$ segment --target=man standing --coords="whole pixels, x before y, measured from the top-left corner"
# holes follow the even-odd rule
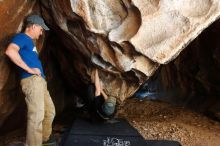
[[[55,114],[55,110],[54,105],[47,89],[47,85],[41,62],[38,57],[38,53],[33,40],[37,40],[43,33],[43,30],[49,30],[49,28],[45,25],[44,21],[40,16],[36,15],[32,15],[26,18],[26,22],[25,29],[23,33],[16,34],[13,38],[11,42],[8,46],[5,53],[11,60],[14,63],[19,67],[20,76],[21,80],[20,84],[25,95],[25,99],[27,106],[28,110],[27,117],[27,129],[26,144],[29,146],[41,146],[43,141],[44,142],[49,140],[52,130],[52,122],[54,118]]]

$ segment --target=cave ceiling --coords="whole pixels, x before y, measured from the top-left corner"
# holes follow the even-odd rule
[[[78,72],[84,76],[89,76],[89,71],[91,63],[100,69],[101,79],[104,83],[104,88],[109,95],[113,95],[123,100],[133,94],[142,83],[152,76],[161,64],[166,64],[175,59],[186,46],[194,39],[206,28],[220,16],[220,2],[217,0],[187,0],[183,1],[163,0],[123,0],[119,1],[103,0],[87,0],[83,1],[79,0],[62,1],[62,0],[49,1],[41,0],[41,11],[48,24],[53,28],[59,28],[58,35],[63,35],[60,38],[63,44],[74,53],[82,55],[83,61],[80,58],[75,64],[75,68],[78,68]]]

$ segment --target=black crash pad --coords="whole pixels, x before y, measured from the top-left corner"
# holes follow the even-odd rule
[[[159,141],[153,140],[147,141],[139,134],[137,130],[130,125],[126,120],[122,119],[116,119],[116,121],[107,122],[103,123],[97,123],[95,124],[85,120],[79,119],[77,119],[73,124],[71,129],[67,135],[66,133],[65,141],[62,142],[62,146],[180,146],[178,142],[168,141]]]

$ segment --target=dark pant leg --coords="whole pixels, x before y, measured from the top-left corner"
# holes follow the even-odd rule
[[[101,110],[101,108],[104,102],[104,98],[101,96],[95,96],[95,88],[94,84],[90,84],[88,87],[87,94],[87,101],[88,109],[92,119],[92,121],[100,121],[102,118],[98,115],[97,111],[100,110]]]

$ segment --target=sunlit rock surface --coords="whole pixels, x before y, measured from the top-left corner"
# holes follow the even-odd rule
[[[218,0],[187,0],[183,1],[163,0],[158,1],[153,3],[149,1],[144,3],[139,0],[133,0],[134,5],[138,7],[141,13],[142,19],[142,24],[139,30],[135,36],[131,39],[131,43],[133,44],[137,51],[148,57],[152,60],[161,64],[167,63],[175,58],[185,47],[189,42],[197,36],[201,31],[218,18],[220,13],[219,8],[219,4],[220,5]],[[150,6],[152,7],[150,12],[146,12],[145,8]]]

